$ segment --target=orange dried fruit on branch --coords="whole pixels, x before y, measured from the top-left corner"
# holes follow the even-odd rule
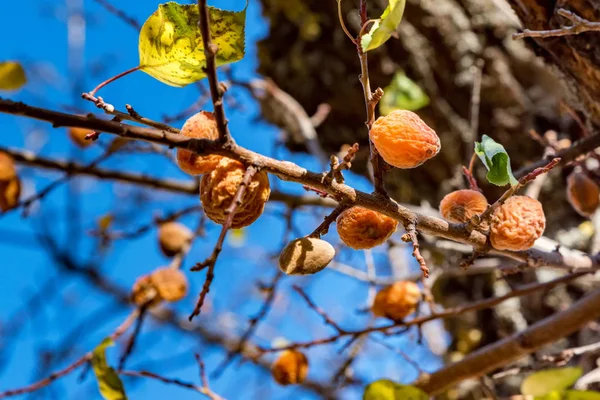
[[[148,306],[154,306],[160,303],[161,299],[156,289],[153,284],[151,279],[151,275],[143,275],[136,280],[132,288],[131,293],[131,300],[134,304],[138,306],[142,306],[148,303]]]
[[[12,157],[6,153],[0,151],[0,181],[7,181],[17,176],[17,174],[14,161]]]
[[[94,141],[90,139],[86,139],[86,136],[93,133],[94,131],[89,129],[77,127],[69,127],[68,130],[69,137],[74,144],[80,148],[84,149],[88,147],[94,143]]]
[[[181,270],[166,267],[164,268],[159,268],[152,272],[151,277],[151,281],[154,286],[155,287],[159,297],[164,300],[170,302],[180,301],[187,294],[188,284],[185,274]]]
[[[323,269],[331,262],[335,255],[335,250],[331,244],[321,239],[305,237],[296,239],[287,244],[280,254],[279,259],[279,269],[289,275],[305,275],[317,273]]]
[[[192,231],[182,224],[175,222],[168,222],[161,225],[158,231],[159,246],[162,252],[168,257],[172,257],[181,252],[188,246],[189,246],[193,238],[193,234]]]
[[[598,207],[600,202],[600,189],[596,182],[583,172],[579,171],[574,171],[567,177],[567,197],[569,202],[576,211],[581,215],[585,217],[590,217]]]
[[[21,184],[15,166],[13,158],[9,155],[3,152],[0,152],[0,211],[5,212],[18,206],[21,192]]]
[[[414,312],[421,298],[421,293],[417,284],[411,281],[400,281],[381,289],[376,295],[372,307],[372,311],[374,315],[387,318],[395,321],[399,321]]]
[[[394,167],[406,169],[418,167],[426,161],[438,154],[441,148],[440,140],[435,131],[428,126],[416,113],[406,110],[396,110],[385,116],[379,117],[373,125],[369,133],[371,140],[379,153],[386,162]]]
[[[356,206],[348,209],[341,213],[337,219],[336,225],[339,237],[346,245],[354,249],[369,249],[384,243],[396,230],[398,223],[396,220],[383,214],[361,207]]]
[[[444,219],[450,222],[457,223],[463,223],[469,221],[473,216],[482,214],[487,209],[488,205],[487,199],[485,197],[481,192],[474,190],[464,189],[451,192],[444,197],[440,203],[439,210]]]
[[[490,240],[493,247],[498,250],[507,250],[518,251],[530,249],[536,240],[541,237],[544,231],[546,221],[543,209],[541,203],[537,200],[527,196],[514,196],[507,199],[505,203],[498,207],[493,213],[490,230]]]
[[[308,373],[308,359],[304,354],[296,350],[284,350],[273,363],[271,369],[272,375],[276,382],[277,382],[281,385],[300,384],[305,380]]]
[[[181,134],[189,138],[217,140],[219,136],[216,120],[213,113],[205,111],[201,111],[188,119],[181,129]],[[185,172],[191,175],[198,175],[208,173],[214,170],[223,157],[218,155],[211,154],[207,155],[198,155],[188,150],[179,148],[177,151],[177,161],[180,168]]]
[[[202,177],[200,188],[200,197],[206,216],[218,224],[224,224],[227,218],[226,211],[233,201],[238,188],[242,182],[246,169],[243,164],[235,160],[223,157],[215,169]],[[246,189],[241,203],[238,207],[233,218],[232,228],[237,229],[251,225],[262,213],[270,195],[270,186],[268,176],[264,171],[259,171],[254,175]]]

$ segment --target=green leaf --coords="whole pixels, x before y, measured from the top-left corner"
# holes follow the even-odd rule
[[[498,186],[504,186],[509,183],[514,187],[518,182],[512,173],[510,162],[510,157],[502,145],[496,142],[487,135],[483,135],[482,142],[475,142],[475,152],[486,167],[488,171],[486,177],[489,182]]]
[[[563,400],[600,400],[600,393],[591,391],[568,390],[564,392]]]
[[[361,41],[361,46],[364,52],[378,48],[383,44],[395,33],[397,28],[401,21],[404,11],[406,0],[389,0],[389,3],[380,18],[372,26],[368,33],[362,36]]]
[[[531,374],[526,378],[523,381],[520,388],[523,395],[544,396],[556,391],[562,391],[573,385],[582,374],[582,369],[578,367],[566,367],[564,368],[548,369]]]
[[[199,13],[197,4],[179,4],[172,1],[161,5],[145,22],[140,32],[139,43],[140,69],[160,81],[171,86],[182,87],[202,79],[206,76],[203,70],[206,64],[202,39],[198,25],[199,19]],[[247,2],[246,7],[242,11],[236,12],[228,11],[209,6],[210,29],[213,43],[218,46],[216,61],[217,65],[222,65],[238,61],[243,58],[245,51],[245,25]]]
[[[113,339],[106,338],[93,350],[91,363],[97,380],[100,393],[105,400],[127,400],[123,385],[119,377],[114,370],[107,364],[105,352],[106,348],[114,345]]]
[[[379,110],[382,115],[387,115],[393,111],[400,109],[414,111],[418,110],[428,105],[430,100],[426,93],[401,70],[398,70],[389,85],[384,90],[384,94],[379,103]]]
[[[387,379],[381,379],[370,384],[366,387],[363,396],[363,400],[428,400],[429,396],[419,389],[413,386],[399,384]]]
[[[17,62],[13,61],[5,61],[0,63],[0,90],[16,90],[20,88],[26,84],[27,80],[25,72],[21,64]]]

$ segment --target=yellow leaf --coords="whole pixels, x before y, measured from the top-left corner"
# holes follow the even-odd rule
[[[92,352],[92,358],[91,363],[97,380],[100,393],[105,400],[128,400],[122,383],[115,370],[108,365],[105,352],[106,348],[115,345],[111,338],[105,338]]]
[[[139,43],[140,69],[160,81],[171,86],[182,87],[206,77],[204,70],[206,63],[202,39],[198,25],[199,13],[197,4],[180,4],[173,2],[159,5],[158,9],[145,22],[140,32]],[[238,61],[244,56],[245,34],[246,7],[241,11],[237,12],[227,11],[212,7],[208,7],[212,40],[218,47],[216,58],[217,65],[222,65]]]
[[[16,90],[23,86],[27,81],[24,69],[23,68],[20,63],[13,61],[7,61],[3,62],[0,62],[0,90]]]
[[[555,391],[561,391],[573,385],[582,375],[582,369],[578,367],[567,367],[563,368],[556,368],[539,371],[531,374],[524,379],[521,385],[521,392],[523,395],[542,396],[547,395]]]
[[[98,221],[98,226],[101,232],[106,232],[112,223],[114,219],[113,215],[109,214],[105,214],[105,215],[99,218]]]

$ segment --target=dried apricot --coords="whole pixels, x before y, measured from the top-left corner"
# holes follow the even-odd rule
[[[279,269],[289,275],[304,275],[313,274],[322,270],[330,263],[335,255],[335,251],[332,245],[322,239],[304,237],[296,239],[287,244],[279,256]]]
[[[89,129],[77,127],[69,127],[68,130],[69,137],[74,144],[80,148],[84,149],[88,147],[94,143],[93,140],[86,139],[86,136],[93,133],[94,131]]]
[[[361,207],[356,206],[348,209],[341,213],[337,220],[336,224],[339,237],[346,245],[354,249],[370,249],[385,242],[396,230],[398,223],[396,220],[380,213]]]
[[[217,140],[219,135],[215,118],[212,112],[202,111],[187,119],[181,130],[181,134],[189,138]],[[180,168],[185,172],[191,175],[195,175],[204,174],[213,171],[223,157],[218,155],[211,154],[202,156],[185,149],[177,149],[177,161]]]
[[[463,223],[469,221],[474,215],[478,215],[484,212],[488,206],[487,200],[483,194],[476,190],[464,189],[451,192],[444,197],[440,203],[439,210],[444,219],[450,222],[457,223]]]
[[[185,226],[176,222],[168,222],[161,225],[158,232],[159,245],[162,252],[168,257],[174,256],[182,251],[190,244],[194,234]]]
[[[296,350],[284,350],[279,356],[272,365],[271,370],[273,378],[281,385],[298,384],[304,382],[308,373],[308,359],[304,354]]]
[[[384,317],[395,321],[399,321],[415,311],[418,304],[421,298],[421,293],[417,284],[411,281],[400,281],[381,289],[376,295],[372,307],[373,314],[380,317]]]
[[[532,247],[534,243],[544,232],[546,220],[541,203],[537,200],[527,196],[513,196],[495,210],[492,216],[490,231],[490,240],[493,247],[499,250],[510,250],[515,251],[526,250]]]
[[[581,215],[585,217],[590,217],[598,207],[600,202],[600,189],[594,180],[587,176],[584,172],[574,171],[567,177],[567,197],[569,202],[576,211]]]
[[[202,177],[200,188],[200,197],[205,212],[208,218],[217,223],[224,224],[228,216],[225,212],[232,202],[245,173],[246,169],[243,164],[235,160],[223,157],[214,171]],[[260,216],[270,195],[270,186],[268,176],[264,171],[259,171],[253,177],[245,191],[242,203],[238,207],[233,219],[232,228],[237,229],[250,225]]]
[[[131,295],[131,300],[135,305],[140,306],[147,304],[150,306],[154,306],[160,303],[162,299],[158,296],[158,292],[152,283],[151,275],[143,275],[136,280],[132,288]]]
[[[19,177],[16,176],[12,178],[7,180],[0,180],[0,211],[5,212],[16,207],[19,203],[20,196],[21,192],[21,185]]]
[[[185,275],[181,270],[166,267],[164,268],[159,268],[152,272],[151,277],[152,285],[155,287],[159,297],[164,300],[170,302],[180,301],[187,293],[188,283]]]
[[[394,167],[406,169],[418,167],[426,161],[438,154],[441,148],[440,140],[435,131],[428,126],[416,113],[406,110],[396,110],[385,116],[379,117],[373,125],[369,133],[371,140],[379,153],[386,162]]]
[[[17,174],[13,158],[6,153],[0,151],[0,181],[6,181],[11,179],[17,176]]]

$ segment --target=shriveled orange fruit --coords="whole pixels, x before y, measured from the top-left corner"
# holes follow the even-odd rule
[[[600,189],[596,182],[583,172],[578,171],[574,171],[567,177],[567,197],[569,202],[576,211],[581,215],[585,217],[590,217],[598,207],[600,203]]]
[[[440,203],[439,210],[444,219],[450,222],[457,223],[463,223],[469,221],[474,215],[478,215],[482,213],[487,209],[488,203],[484,195],[480,191],[466,189],[451,192],[444,197]]]
[[[417,284],[411,281],[400,281],[382,289],[377,293],[372,306],[372,311],[374,315],[387,318],[395,321],[399,321],[415,311],[418,304],[421,298],[421,293]]]
[[[136,280],[132,288],[131,293],[131,300],[134,304],[138,306],[142,306],[146,304],[149,306],[154,306],[160,303],[162,300],[158,294],[156,288],[152,282],[151,275],[149,274],[140,277]]]
[[[21,191],[21,185],[20,180],[18,176],[14,176],[14,177],[7,180],[0,180],[0,211],[5,212],[14,208],[19,204],[19,202]]]
[[[159,268],[152,272],[151,277],[152,285],[155,287],[159,297],[164,300],[170,302],[180,301],[187,294],[188,284],[185,274],[181,270],[166,267],[164,268]]]
[[[235,160],[223,157],[215,169],[202,177],[200,188],[200,197],[206,216],[216,223],[223,224],[227,218],[226,210],[231,204],[245,173],[246,168],[243,164]],[[250,225],[260,216],[270,195],[270,185],[267,173],[259,170],[253,177],[245,191],[242,202],[238,207],[233,219],[232,228],[237,229]]]
[[[201,111],[188,119],[181,129],[181,134],[189,138],[217,140],[219,136],[216,121],[212,112]],[[194,153],[188,150],[182,149],[177,149],[177,161],[180,168],[185,172],[191,175],[198,175],[208,173],[215,169],[222,157],[222,156],[212,154],[201,156]]]
[[[74,144],[80,148],[84,149],[88,147],[94,143],[95,141],[86,139],[86,136],[94,132],[94,131],[89,129],[77,127],[69,127],[68,130],[69,137]]]
[[[339,237],[346,245],[354,249],[369,249],[384,243],[396,230],[398,222],[394,219],[380,213],[361,207],[356,206],[348,209],[341,213],[337,219],[336,225]]]
[[[385,116],[379,117],[373,125],[369,133],[371,140],[379,153],[386,162],[394,167],[406,169],[418,167],[426,161],[438,154],[441,148],[440,140],[435,131],[428,126],[416,113],[405,110],[396,110]]]
[[[272,375],[275,381],[282,385],[298,384],[304,382],[308,373],[308,359],[304,354],[296,350],[284,350],[279,356],[272,365],[271,369]]]
[[[530,249],[536,240],[541,237],[544,231],[546,221],[543,209],[541,203],[537,200],[527,196],[512,196],[503,204],[496,209],[492,216],[490,231],[490,240],[493,247],[499,250],[507,250],[518,251]]]
[[[177,222],[168,222],[161,225],[158,231],[159,246],[162,252],[168,257],[172,257],[184,250],[191,242],[193,235],[192,231],[184,225]]]
[[[14,161],[12,157],[6,153],[0,151],[0,181],[6,181],[11,179],[17,176],[17,174]]]

